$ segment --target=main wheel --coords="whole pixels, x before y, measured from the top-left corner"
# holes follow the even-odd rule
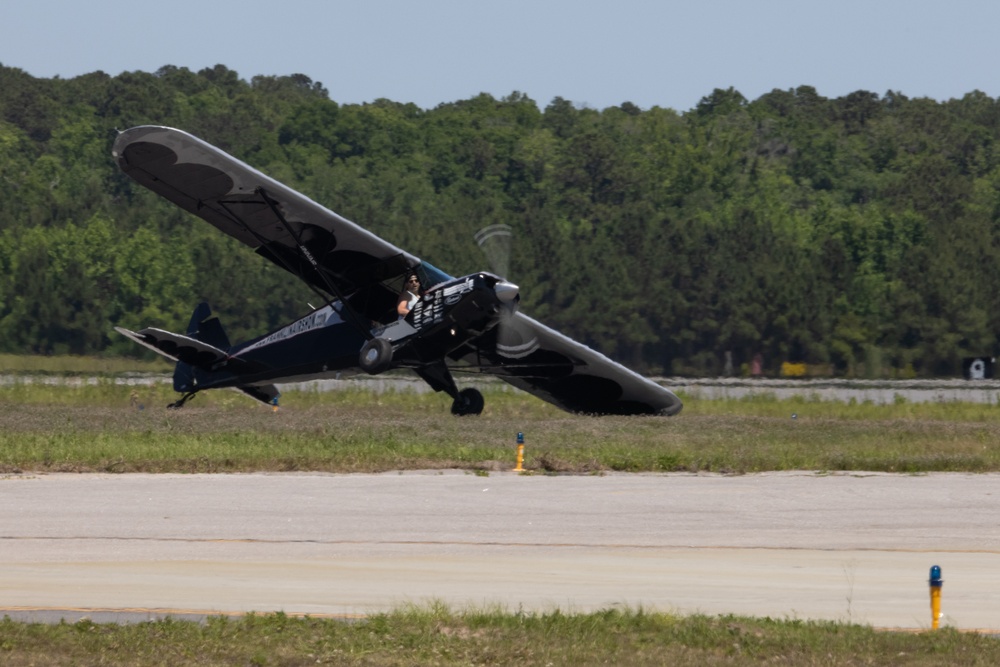
[[[452,414],[457,416],[476,415],[480,415],[484,407],[484,400],[482,394],[474,388],[467,388],[460,391],[457,398],[453,402],[451,410]]]
[[[378,374],[388,369],[392,359],[392,346],[390,341],[382,338],[372,338],[365,343],[361,349],[359,356],[359,366],[365,371],[370,374]]]

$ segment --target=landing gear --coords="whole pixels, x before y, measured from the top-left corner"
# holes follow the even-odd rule
[[[453,398],[451,413],[456,416],[477,415],[482,413],[484,406],[484,399],[481,393],[474,388],[467,388],[459,391],[453,378],[445,363],[442,361],[437,363],[423,366],[414,369],[417,374],[428,383],[435,392],[445,392]]]
[[[359,354],[359,366],[368,373],[373,375],[378,374],[388,369],[392,361],[393,352],[391,342],[382,338],[372,338],[365,342]]]
[[[452,414],[457,416],[478,415],[483,411],[484,405],[484,399],[481,393],[475,388],[467,388],[458,392],[456,397],[453,402],[451,409]]]
[[[182,408],[186,402],[195,396],[196,392],[190,392],[185,394],[178,400],[174,402],[167,405],[167,409],[173,410]]]

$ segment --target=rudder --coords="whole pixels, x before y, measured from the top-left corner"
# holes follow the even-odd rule
[[[227,352],[231,347],[231,343],[218,318],[212,316],[212,312],[207,302],[202,302],[194,310],[187,329],[187,335],[192,338]],[[174,390],[181,393],[193,392],[198,385],[205,381],[210,373],[207,369],[199,368],[183,361],[177,361],[173,377]]]

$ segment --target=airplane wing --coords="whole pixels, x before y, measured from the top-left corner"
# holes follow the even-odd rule
[[[119,133],[111,152],[122,170],[134,180],[211,224],[326,294],[347,299],[355,311],[375,321],[388,309],[395,320],[396,290],[390,290],[384,282],[418,266],[438,281],[449,278],[439,270],[209,144],[181,130],[157,126],[140,126]],[[597,352],[524,315],[518,314],[451,358],[451,366],[495,374],[512,385],[571,412],[603,414],[676,414],[682,403],[673,393]],[[166,355],[176,357],[179,350],[202,358],[216,353],[181,340],[169,339],[157,330],[144,330],[129,337]]]
[[[301,278],[314,288],[333,296],[363,293],[362,297],[351,297],[356,310],[372,315],[395,303],[396,292],[385,290],[380,281],[399,276],[420,263],[419,259],[213,146],[181,130],[157,126],[140,126],[120,132],[114,143],[112,153],[121,169],[139,183],[254,249],[259,254]]]
[[[523,314],[518,312],[476,343],[474,351],[465,351],[460,361],[497,376],[512,385],[570,412],[597,414],[655,414],[670,416],[682,411],[682,402],[673,392],[617,363],[600,353]]]

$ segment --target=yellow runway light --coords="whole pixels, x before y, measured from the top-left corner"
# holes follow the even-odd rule
[[[939,625],[939,621],[942,615],[941,610],[941,591],[943,583],[941,576],[941,568],[936,565],[931,567],[929,583],[930,587],[930,595],[932,618],[932,629],[938,629]]]

